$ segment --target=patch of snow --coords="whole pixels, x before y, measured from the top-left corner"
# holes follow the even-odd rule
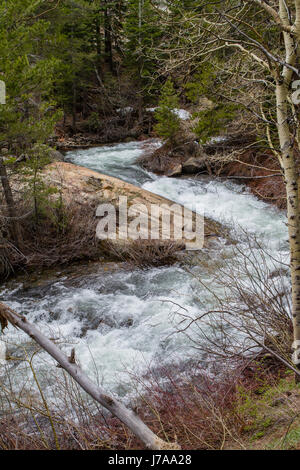
[[[173,112],[182,120],[189,120],[191,117],[191,113],[183,109],[174,109]]]
[[[134,109],[131,107],[124,107],[126,108],[121,108],[117,109],[117,112],[124,115],[133,112]]]
[[[225,136],[215,136],[217,137],[212,137],[209,141],[209,143],[217,143],[224,142],[229,139]]]
[[[178,109],[176,108],[172,111],[182,120],[189,120],[191,117],[191,113],[183,109]],[[152,108],[146,108],[146,111],[149,112],[155,112],[158,108],[159,107],[154,107]]]

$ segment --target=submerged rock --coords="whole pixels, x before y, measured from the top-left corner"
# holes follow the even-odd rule
[[[202,155],[202,147],[197,142],[191,141],[184,142],[172,146],[170,143],[166,143],[150,155],[143,156],[138,160],[146,169],[159,174],[164,174],[167,176],[177,176],[183,173],[195,173],[199,172],[199,167],[197,166],[197,162],[201,162],[200,166],[206,168],[204,158]]]
[[[172,176],[177,176],[181,174],[182,172],[183,166],[179,163],[174,163],[176,164],[172,165],[166,175],[167,176],[171,177]]]
[[[205,157],[201,157],[197,158],[191,157],[186,161],[182,163],[182,171],[183,173],[192,174],[196,174],[200,172],[207,172],[207,161]]]

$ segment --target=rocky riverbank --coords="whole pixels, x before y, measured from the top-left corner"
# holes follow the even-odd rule
[[[187,111],[181,110],[190,116],[181,121],[181,137],[176,145],[165,144],[155,151],[146,145],[144,155],[139,159],[139,163],[148,170],[157,174],[171,177],[208,175],[212,177],[227,178],[246,185],[257,197],[282,209],[286,207],[285,187],[281,176],[279,164],[276,155],[259,143],[253,133],[241,133],[237,125],[233,123],[222,136],[212,138],[204,145],[199,144],[193,130],[194,121],[190,118],[191,114]],[[74,134],[70,125],[65,127],[61,124],[57,126],[56,135],[50,143],[62,152],[111,144],[115,142],[145,141],[154,136],[153,131],[154,115],[152,109],[144,110],[142,121],[139,121],[136,111],[132,108],[120,109],[99,128],[91,130],[91,124],[87,121],[78,122],[78,132]]]
[[[175,146],[164,145],[151,154],[147,152],[139,159],[139,163],[148,170],[158,174],[171,177],[192,176],[196,178],[203,175],[208,175],[212,177],[231,179],[248,187],[257,197],[282,209],[286,207],[285,187],[281,174],[280,166],[277,158],[270,150],[266,150],[257,145],[253,136],[249,135],[237,135],[235,136],[226,136],[215,138],[205,145],[201,145],[196,141],[186,141]]]
[[[184,229],[185,238],[178,240],[174,238],[174,222],[176,215],[172,213],[173,201],[122,180],[71,163],[56,161],[45,167],[41,174],[44,186],[43,191],[49,194],[43,203],[44,216],[37,225],[34,220],[34,210],[28,213],[28,207],[23,206],[22,194],[26,192],[26,178],[15,178],[12,182],[14,192],[19,195],[18,208],[20,212],[20,228],[22,235],[22,245],[19,250],[6,248],[3,252],[3,277],[22,272],[38,272],[59,267],[65,267],[73,263],[92,261],[96,262],[111,261],[128,262],[138,267],[169,265],[181,261],[185,252],[184,248],[195,238],[202,244],[206,249],[218,242],[219,238],[224,238],[225,231],[221,224],[206,218],[203,232],[201,226],[199,234],[195,237],[195,229],[199,224],[196,214],[184,208],[185,214],[189,213],[192,224],[191,230]],[[147,218],[148,223],[147,227],[159,227],[158,240],[148,239],[148,233],[139,241],[125,237],[122,232],[124,228],[119,224],[120,197],[127,197],[126,206],[127,212],[134,206],[140,210],[139,214],[128,216],[128,224],[138,217]],[[99,204],[111,204],[115,209],[116,223],[116,240],[99,240],[95,234],[101,218],[96,213]],[[165,236],[161,213],[153,214],[151,209],[153,205],[157,207],[168,217],[170,212],[170,236]],[[183,215],[183,207],[178,204],[177,209]]]

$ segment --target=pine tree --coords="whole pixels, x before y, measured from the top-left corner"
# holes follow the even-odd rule
[[[180,120],[178,116],[175,111],[179,105],[179,99],[175,91],[172,80],[168,79],[162,89],[161,95],[158,107],[156,111],[155,116],[158,122],[155,127],[155,131],[156,131],[158,135],[170,141],[171,144],[175,143],[176,137],[178,134],[180,127]]]
[[[210,97],[211,106],[207,109],[202,110],[194,113],[194,118],[198,118],[193,130],[203,145],[212,137],[217,136],[225,129],[227,124],[234,119],[235,113],[237,109],[237,105],[223,100],[218,96],[218,92],[223,85],[223,83],[219,82],[217,73],[218,67],[218,59],[215,57],[215,63],[208,63],[202,64],[198,71],[194,73],[190,80],[185,87],[186,95],[189,100],[196,105],[199,105],[199,101],[204,97]]]
[[[128,70],[132,75],[137,83],[137,92],[139,103],[139,111],[141,120],[142,109],[144,97],[148,95],[153,87],[153,77],[156,67],[156,60],[153,56],[153,49],[159,42],[162,32],[159,23],[159,11],[155,8],[150,0],[129,0],[128,3],[126,19],[124,27],[124,33],[126,38],[125,59],[125,64]]]
[[[0,77],[6,84],[6,105],[0,105],[0,141],[5,141],[9,148],[13,147],[15,152],[23,152],[34,143],[39,141],[44,142],[53,131],[54,126],[58,119],[58,114],[55,109],[54,94],[54,81],[59,72],[60,62],[54,57],[44,56],[42,51],[43,45],[47,40],[48,23],[42,19],[33,21],[31,19],[43,3],[31,0],[8,0],[0,6]]]
[[[53,97],[54,93],[54,82],[59,70],[59,61],[54,57],[43,54],[43,48],[49,38],[47,34],[49,25],[44,19],[34,19],[44,7],[44,2],[31,0],[8,0],[0,5],[0,78],[6,83],[6,105],[0,105],[0,146],[7,150],[8,156],[12,155],[17,156],[22,153],[28,153],[35,144],[45,142],[53,132],[55,125],[61,114],[56,109]],[[15,203],[9,180],[9,164],[12,159],[8,158],[6,163],[1,155],[0,161],[1,171],[1,180],[9,218],[11,238],[19,249],[22,241]]]

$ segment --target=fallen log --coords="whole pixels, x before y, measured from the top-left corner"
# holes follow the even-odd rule
[[[51,356],[58,362],[59,366],[65,370],[88,394],[108,410],[132,431],[145,445],[147,449],[156,450],[176,450],[181,448],[177,443],[169,443],[162,440],[131,410],[127,408],[120,402],[108,394],[100,387],[94,384],[76,363],[73,351],[70,358],[58,348],[55,343],[42,334],[35,325],[28,322],[25,316],[19,314],[4,304],[0,302],[0,324],[3,330],[10,322],[15,327],[21,329],[35,341]]]

